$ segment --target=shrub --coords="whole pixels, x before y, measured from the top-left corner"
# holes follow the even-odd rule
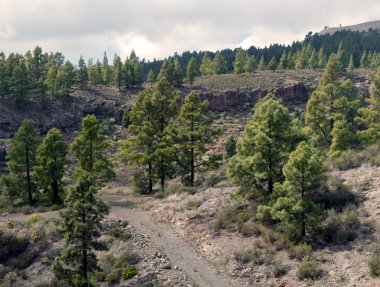
[[[380,255],[374,255],[368,262],[368,267],[369,265],[370,272],[373,277],[380,277]]]
[[[138,273],[138,268],[134,265],[130,265],[126,267],[123,272],[122,275],[123,280],[127,280],[137,275]]]
[[[347,208],[342,213],[338,213],[334,211],[329,211],[327,217],[322,224],[321,230],[319,231],[317,235],[322,236],[322,240],[329,243],[342,244],[346,244],[351,241],[355,239],[357,235],[356,231],[359,225],[358,212],[351,208]]]
[[[363,149],[359,151],[354,150],[350,149],[342,152],[339,157],[330,159],[328,163],[332,168],[340,170],[346,170],[358,167],[365,163],[370,164],[376,166],[380,166],[380,145],[375,144],[375,145],[368,146]]]
[[[198,208],[202,205],[202,201],[198,200],[191,200],[186,203],[186,208],[189,210],[197,209]]]
[[[277,261],[276,260],[273,264],[272,275],[276,278],[278,278],[284,276],[288,271],[288,267],[281,262]]]
[[[299,265],[297,275],[300,280],[309,279],[315,280],[321,277],[323,273],[323,269],[320,267],[318,262],[313,260],[306,260],[304,259]]]
[[[235,155],[236,153],[236,141],[234,137],[232,136],[230,136],[227,141],[225,145],[225,147],[226,157],[229,158]]]
[[[194,194],[196,193],[196,189],[194,187],[178,184],[173,184],[168,187],[165,192],[165,195],[177,194],[186,193],[190,194]]]
[[[123,272],[121,268],[117,268],[115,269],[105,277],[105,282],[112,284],[114,284],[119,283],[121,279],[122,273]]]
[[[229,206],[228,206],[217,214],[217,216],[214,222],[214,229],[216,230],[232,228],[235,223],[239,232],[242,228],[244,223],[248,221],[249,219],[253,217],[253,212],[249,210],[244,210],[242,206],[238,204],[234,204]]]
[[[296,259],[300,261],[306,257],[309,257],[312,253],[312,247],[308,244],[304,243],[302,244],[296,245],[289,249],[289,257],[292,259]]]
[[[99,282],[104,282],[107,275],[105,272],[99,271],[100,272],[96,272],[95,275],[95,279]]]
[[[121,241],[125,241],[124,242],[128,240],[132,237],[132,234],[119,227],[112,227],[109,232],[109,235],[121,240]]]
[[[138,263],[140,259],[140,257],[139,255],[135,253],[130,251],[126,251],[117,259],[114,265],[115,268],[125,268],[129,265],[132,265]]]

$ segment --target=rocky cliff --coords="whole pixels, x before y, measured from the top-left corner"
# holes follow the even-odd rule
[[[230,111],[247,104],[252,106],[260,99],[270,92],[272,92],[278,97],[282,99],[285,105],[290,106],[305,105],[313,90],[313,87],[308,87],[302,83],[297,83],[287,86],[278,87],[271,89],[253,89],[249,91],[233,90],[226,90],[221,93],[209,92],[200,92],[202,99],[208,100],[210,108],[215,111]]]

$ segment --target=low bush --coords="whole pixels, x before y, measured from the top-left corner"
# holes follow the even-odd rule
[[[306,257],[310,257],[310,256],[312,253],[312,249],[311,245],[304,243],[302,244],[296,245],[290,248],[288,252],[291,259],[296,259],[300,261],[304,259]]]
[[[299,264],[298,268],[297,275],[300,280],[309,279],[315,280],[316,279],[320,278],[323,274],[323,270],[320,266],[318,262],[313,260],[305,260],[305,259]]]
[[[320,230],[318,230],[316,236],[321,237],[321,240],[328,243],[343,244],[343,245],[355,239],[357,235],[357,230],[359,225],[358,212],[353,208],[347,208],[340,213],[333,211],[329,211],[326,219],[322,223]]]
[[[245,222],[246,222],[253,217],[253,212],[250,210],[245,210],[244,207],[238,204],[234,204],[229,206],[222,210],[218,213],[214,222],[214,229],[217,231],[221,229],[230,229],[237,228],[237,230],[241,231]]]
[[[375,254],[368,262],[368,264],[370,271],[371,276],[376,277],[380,277],[380,254]]]
[[[111,273],[107,274],[105,278],[105,282],[112,284],[116,284],[120,282],[122,276],[122,272],[123,272],[122,268],[115,268]]]
[[[117,259],[116,260],[114,266],[116,268],[125,268],[129,265],[133,265],[138,263],[140,261],[140,257],[139,255],[135,253],[130,251],[126,251]]]
[[[342,152],[339,157],[335,158],[329,159],[327,163],[332,169],[342,170],[346,170],[354,168],[359,167],[363,164],[368,164],[376,166],[380,166],[380,145],[375,144],[364,148],[360,150],[354,150],[350,149]]]
[[[288,266],[284,265],[283,263],[279,261],[275,261],[273,264],[272,275],[276,278],[278,278],[284,276],[288,271]]]
[[[123,228],[115,226],[116,227],[112,227],[109,232],[109,235],[121,240],[121,241],[125,241],[124,242],[128,240],[132,237],[132,234],[123,229]]]
[[[122,275],[123,280],[127,280],[137,275],[138,274],[138,270],[137,266],[133,265],[130,265],[126,267],[123,272]]]

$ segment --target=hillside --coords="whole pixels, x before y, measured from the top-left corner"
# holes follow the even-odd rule
[[[335,27],[330,27],[319,32],[318,34],[320,35],[324,35],[328,34],[332,35],[337,32],[340,31],[345,31],[362,32],[366,32],[370,30],[370,29],[375,30],[376,30],[380,29],[380,20],[375,20],[377,21],[372,21],[354,25]]]

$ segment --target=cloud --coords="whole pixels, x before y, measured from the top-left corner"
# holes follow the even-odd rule
[[[301,40],[310,31],[318,32],[326,25],[330,26],[349,25],[376,19],[380,13],[380,2],[376,0],[351,1],[335,0],[306,1],[302,0],[237,0],[231,1],[209,0],[107,0],[0,0],[0,46],[6,53],[15,52],[24,52],[38,44],[46,51],[61,51],[71,60],[76,62],[81,54],[86,58],[100,58],[105,50],[111,58],[115,52],[125,58],[133,47],[140,57],[150,59],[167,57],[176,51],[180,53],[187,50],[216,50],[225,48],[246,47],[253,45],[262,47],[271,43],[290,43],[294,40]]]

